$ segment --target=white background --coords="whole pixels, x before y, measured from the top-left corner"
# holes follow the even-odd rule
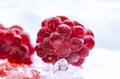
[[[120,73],[120,47],[120,1],[118,0],[0,0],[0,23],[1,23],[7,27],[9,27],[15,24],[21,25],[29,34],[32,40],[32,43],[35,44],[36,35],[41,26],[40,27],[40,22],[46,18],[53,17],[51,16],[63,15],[68,16],[70,19],[79,21],[80,22],[87,28],[89,28],[94,32],[95,36],[95,40],[96,44],[94,49],[91,51],[89,56],[84,64],[85,72],[85,78],[88,79],[120,79],[119,73]]]

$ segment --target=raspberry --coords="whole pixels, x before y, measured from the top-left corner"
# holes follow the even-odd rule
[[[0,36],[3,38],[0,38],[0,59],[7,59],[10,63],[23,64],[21,63],[27,64],[31,64],[32,62],[31,57],[34,51],[32,44],[31,45],[30,40],[28,34],[25,33],[23,29],[19,26],[17,25],[15,25],[8,28],[4,28],[3,25],[1,29],[0,27]]]
[[[71,64],[75,66],[81,66],[83,62],[84,62],[86,57],[89,55],[89,51],[93,48],[95,44],[94,39],[94,35],[92,31],[88,29],[87,29],[80,23],[76,21],[73,21],[68,18],[65,16],[58,16],[50,18],[44,20],[41,24],[42,28],[38,31],[37,38],[36,40],[37,44],[35,47],[35,50],[38,56],[41,57],[44,62],[49,63],[55,64],[55,62],[63,58],[67,60],[69,64]]]

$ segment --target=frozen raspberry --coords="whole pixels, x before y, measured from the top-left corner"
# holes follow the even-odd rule
[[[21,63],[27,64],[31,64],[32,62],[31,57],[34,51],[32,44],[31,45],[30,40],[28,34],[23,31],[25,30],[21,29],[23,28],[17,25],[13,25],[15,26],[11,26],[10,28],[4,28],[3,25],[1,29],[0,27],[0,33],[1,35],[0,36],[3,38],[0,38],[0,59],[7,59],[10,63],[23,64]]]
[[[44,20],[41,24],[42,28],[39,31],[37,35],[37,40],[36,38],[37,45],[35,47],[35,51],[36,51],[38,56],[41,57],[44,62],[49,63],[55,64],[55,62],[63,58],[67,60],[69,64],[71,64],[75,66],[81,66],[83,62],[84,62],[86,57],[89,55],[89,51],[93,48],[95,44],[94,39],[94,35],[92,31],[88,29],[87,29],[80,23],[76,21],[73,21],[68,18],[65,16],[58,16],[50,18]]]

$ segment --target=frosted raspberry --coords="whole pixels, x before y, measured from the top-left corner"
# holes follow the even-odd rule
[[[86,58],[89,54],[89,51],[93,48],[95,44],[94,39],[94,35],[92,31],[87,29],[80,23],[76,21],[73,21],[68,18],[65,16],[58,16],[50,18],[44,20],[41,24],[42,28],[38,31],[36,42],[37,40],[37,46],[36,44],[35,49],[36,51],[38,56],[41,57],[44,62],[49,63],[55,64],[55,62],[61,59],[65,59],[67,60],[69,64],[71,64],[75,66],[81,66],[84,61],[85,61],[85,56]]]
[[[21,29],[23,28],[17,25],[15,25],[8,28],[4,28],[3,25],[1,29],[0,27],[0,36],[3,38],[0,38],[0,59],[7,59],[10,63],[23,64],[21,63],[27,64],[31,64],[32,62],[31,57],[34,51],[32,44],[31,45],[30,40],[28,34],[23,31],[25,30]]]

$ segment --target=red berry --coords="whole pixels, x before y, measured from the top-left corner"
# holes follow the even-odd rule
[[[79,37],[82,38],[85,34],[84,28],[80,26],[74,26],[73,29],[73,33],[71,34],[75,37]]]
[[[0,30],[0,36],[3,38],[0,38],[0,50],[1,48],[0,53],[0,59],[9,59],[7,60],[11,63],[23,64],[22,63],[30,65],[28,64],[32,63],[32,61],[31,57],[33,54],[34,50],[32,44],[30,42],[29,36],[26,34],[22,28],[23,27],[17,26],[19,25],[15,25],[9,28],[1,29]]]
[[[37,43],[37,45],[35,47],[35,51],[36,51],[38,56],[42,58],[43,61],[47,63],[51,63],[53,64],[60,59],[64,58],[65,59],[71,64],[75,66],[81,66],[85,59],[85,57],[89,55],[89,51],[94,47],[94,42],[93,35],[92,31],[88,30],[80,23],[76,21],[73,21],[68,18],[65,16],[57,16],[43,21],[42,24],[42,28],[39,30],[36,41]]]
[[[94,38],[92,36],[88,35],[87,35],[83,38],[84,40],[85,47],[86,45],[89,49],[90,51],[94,46],[95,45]]]
[[[63,24],[59,25],[56,29],[56,31],[62,35],[62,36],[66,37],[70,37],[72,33],[72,31],[71,27],[65,24]]]

